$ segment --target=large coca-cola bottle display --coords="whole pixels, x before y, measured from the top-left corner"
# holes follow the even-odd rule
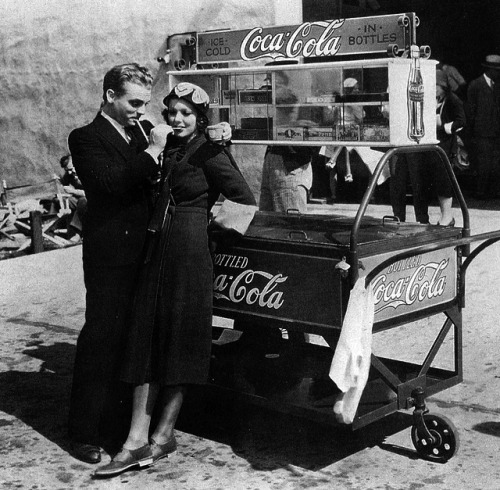
[[[424,89],[423,80],[420,67],[420,51],[417,45],[412,45],[410,49],[411,62],[410,73],[408,83],[408,137],[418,143],[425,134],[423,115],[424,97]]]

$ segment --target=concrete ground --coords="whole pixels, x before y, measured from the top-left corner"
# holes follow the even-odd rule
[[[261,490],[268,489],[448,489],[500,489],[500,466],[497,461],[500,439],[500,365],[498,356],[500,307],[500,244],[495,244],[479,255],[467,272],[465,308],[463,312],[464,360],[464,382],[426,400],[432,412],[449,418],[457,428],[461,443],[458,453],[446,464],[428,462],[417,456],[410,437],[411,412],[389,417],[355,433],[259,408],[242,405],[226,406],[213,400],[196,407],[196,402],[187,405],[177,431],[179,450],[175,458],[140,471],[130,471],[110,480],[100,481],[91,478],[95,467],[74,459],[68,452],[65,429],[72,364],[77,336],[84,320],[84,291],[82,279],[80,246],[0,261],[0,487],[7,489],[65,489],[74,488],[105,489],[124,488],[221,489]],[[427,350],[426,322],[415,335],[415,326],[406,326],[375,335],[374,351],[406,351],[411,357]],[[473,234],[500,229],[500,210],[470,209]],[[389,214],[383,206],[372,206],[371,215]],[[335,211],[352,212],[352,208],[335,206]],[[431,221],[437,221],[435,209]],[[104,463],[110,456],[103,454]]]

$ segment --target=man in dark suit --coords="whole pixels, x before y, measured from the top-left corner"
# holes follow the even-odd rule
[[[121,400],[119,377],[119,359],[123,349],[125,328],[132,291],[145,238],[151,202],[151,188],[159,173],[158,159],[164,148],[170,128],[164,124],[154,127],[146,121],[141,129],[139,121],[151,96],[152,76],[146,68],[133,63],[113,67],[105,76],[103,84],[103,101],[100,112],[90,124],[72,131],[69,137],[69,147],[76,171],[83,185],[87,199],[87,210],[83,225],[83,262],[86,293],[86,311],[85,324],[78,337],[69,415],[69,433],[76,457],[89,463],[97,463],[101,460],[100,447],[112,422],[118,420]]]
[[[476,190],[477,197],[483,199],[494,197],[500,197],[500,109],[499,105],[500,97],[500,55],[488,55],[483,65],[485,71],[480,77],[470,82],[467,93],[466,112],[468,128],[473,139],[477,175]]]

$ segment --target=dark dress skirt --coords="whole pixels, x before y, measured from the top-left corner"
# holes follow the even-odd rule
[[[210,358],[212,318],[212,263],[208,245],[207,226],[207,209],[194,207],[169,207],[170,225],[164,228],[160,243],[150,262],[143,267],[137,288],[133,315],[129,332],[128,345],[122,372],[122,380],[136,385],[148,382],[157,382],[163,385],[192,384],[202,384],[206,382]]]
[[[149,382],[157,382],[163,385],[192,384],[205,384],[208,378],[211,348],[213,268],[209,248],[207,228],[209,211],[220,194],[241,204],[255,205],[255,201],[251,191],[240,172],[222,147],[208,144],[203,136],[188,145],[184,150],[175,148],[165,153],[164,168],[171,169],[169,186],[164,188],[157,202],[150,224],[163,221],[165,204],[170,196],[177,206],[170,206],[165,223],[161,228],[160,239],[151,256],[141,268],[133,305],[127,344],[123,359],[122,380],[137,385]]]

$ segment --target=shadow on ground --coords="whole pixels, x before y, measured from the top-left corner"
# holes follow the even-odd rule
[[[224,396],[218,393],[200,389],[189,393],[177,426],[181,430],[231,446],[235,454],[245,459],[255,470],[270,471],[280,468],[287,468],[291,465],[305,469],[315,471],[322,469],[368,447],[379,446],[386,450],[413,458],[417,457],[415,451],[393,446],[384,445],[385,438],[412,425],[412,415],[397,413],[356,431],[352,431],[351,427],[324,424],[293,415],[241,402],[230,395]]]
[[[64,450],[68,450],[68,442],[66,438],[66,424],[71,378],[71,372],[76,347],[70,343],[62,342],[48,346],[39,341],[33,341],[26,344],[26,349],[22,351],[23,356],[29,356],[43,361],[39,371],[22,371],[13,369],[6,372],[0,373],[0,411],[10,414],[32,428],[41,435],[58,445]],[[27,362],[25,357],[22,361]]]
[[[479,432],[484,434],[493,436],[500,437],[500,422],[484,422],[473,426],[473,429]]]
[[[228,445],[236,455],[246,460],[256,470],[269,471],[291,465],[310,470],[319,470],[368,447],[379,445],[385,449],[412,457],[412,452],[400,448],[384,447],[383,442],[386,437],[411,425],[411,415],[395,414],[354,433],[350,428],[327,425],[296,416],[243,403],[230,396],[221,396],[209,388],[192,390],[185,403],[177,428],[182,431]],[[31,341],[21,354],[43,361],[38,372],[13,370],[0,374],[0,410],[17,418],[41,435],[56,444],[64,450],[70,452],[66,432],[66,424],[75,346],[65,341],[46,346],[40,341]],[[11,424],[9,420],[0,420],[0,425]]]

